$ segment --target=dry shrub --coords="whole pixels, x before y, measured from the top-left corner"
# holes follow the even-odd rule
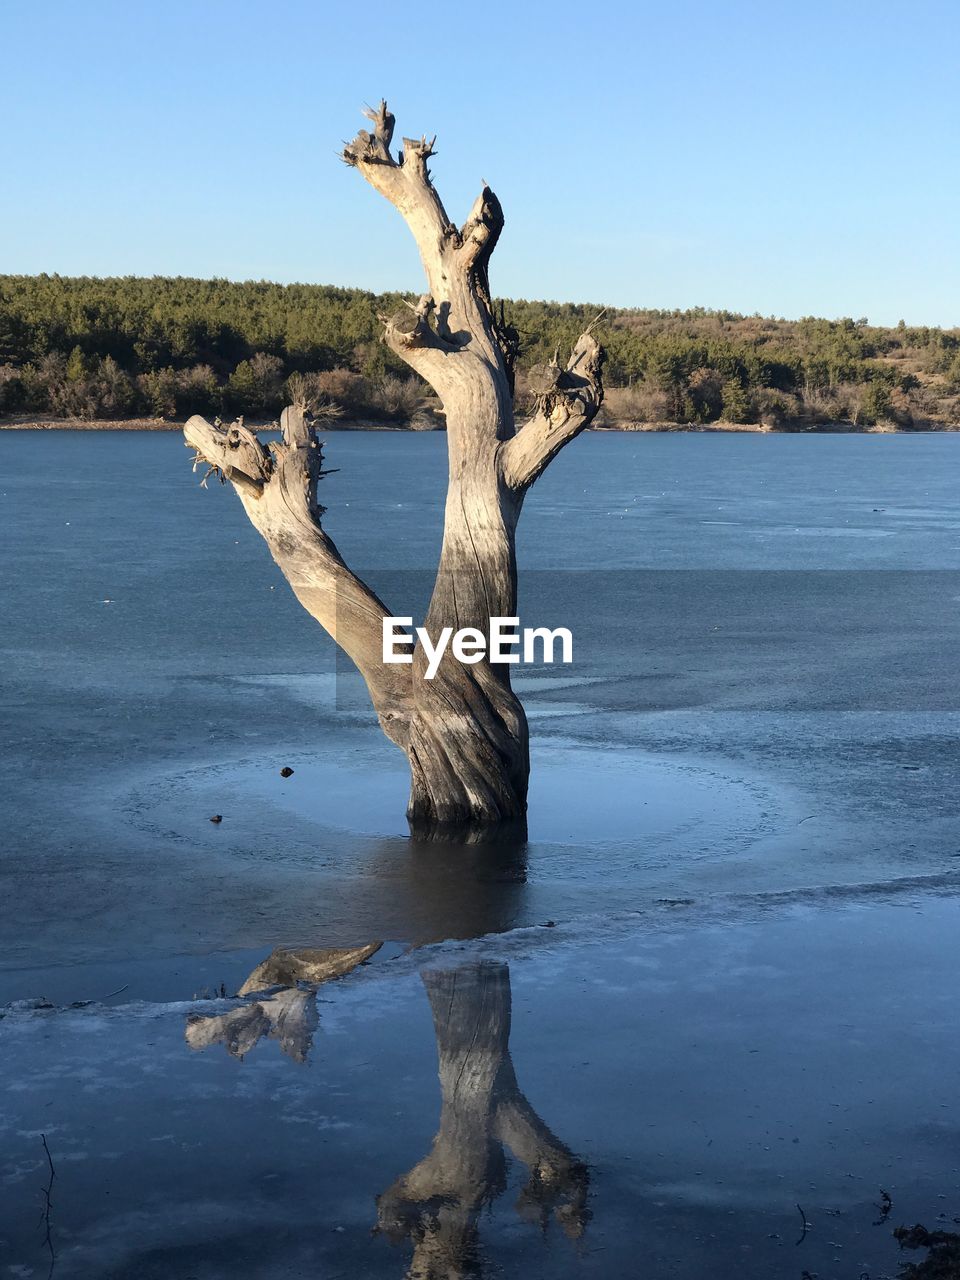
[[[711,422],[719,417],[727,404],[724,394],[724,381],[719,372],[708,367],[699,367],[692,372],[688,380],[687,392],[693,417],[698,421]]]
[[[340,407],[346,416],[361,416],[369,411],[370,393],[368,382],[363,376],[345,368],[338,368],[306,376],[311,378],[316,394]]]
[[[814,423],[823,423],[853,420],[852,414],[859,409],[858,388],[852,384],[840,384],[834,387],[812,387],[804,390],[802,398],[804,412]]]
[[[405,421],[409,419],[422,407],[424,398],[422,382],[415,378],[403,378],[387,373],[373,387],[373,404],[384,417]]]
[[[300,406],[308,413],[315,418],[326,420],[334,420],[343,416],[344,411],[341,405],[326,395],[320,383],[321,374],[294,372],[287,380],[284,387],[285,397],[290,404]]]
[[[914,406],[912,402],[912,393],[906,391],[896,387],[891,392],[886,417],[896,425],[906,429],[912,428],[915,424]]]
[[[760,387],[750,396],[755,418],[764,426],[775,429],[787,422],[794,420],[799,416],[801,411],[799,399],[795,396],[772,388]]]
[[[426,407],[425,384],[416,377],[403,378],[389,373],[377,379],[367,378],[343,367],[304,377],[309,379],[315,395],[339,407],[347,417],[359,419],[371,418],[407,423]]]
[[[122,417],[132,411],[137,401],[137,391],[131,379],[111,356],[84,363],[76,350],[67,361],[45,357],[41,372],[50,409],[59,416],[86,419]]]
[[[668,393],[653,387],[644,381],[627,387],[612,387],[605,390],[602,412],[602,420],[605,424],[628,423],[653,423],[671,420],[671,399]]]
[[[221,406],[221,393],[215,373],[209,365],[200,364],[187,369],[177,370],[170,367],[142,373],[136,379],[137,407],[154,416],[165,418],[217,412]]]
[[[406,422],[410,430],[419,431],[428,431],[444,429],[444,419],[442,414],[427,407],[421,407],[416,410]]]
[[[277,356],[259,352],[250,357],[249,363],[265,402],[278,398],[283,380],[284,368],[283,361]]]

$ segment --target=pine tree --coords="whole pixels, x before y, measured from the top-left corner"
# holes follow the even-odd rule
[[[245,360],[239,363],[230,377],[224,391],[224,406],[228,411],[242,415],[254,412],[261,397],[261,388],[255,372],[249,361]]]
[[[730,379],[723,383],[722,394],[722,407],[721,419],[728,422],[743,423],[748,422],[750,415],[750,403],[748,395],[739,379]]]
[[[75,383],[81,383],[86,379],[88,370],[84,354],[79,346],[74,346],[68,358],[64,374],[66,382]]]

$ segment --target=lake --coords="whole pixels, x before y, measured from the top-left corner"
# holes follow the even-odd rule
[[[0,433],[4,825],[0,975],[5,1205],[0,1211],[0,1272],[64,1277],[535,1276],[768,1277],[894,1275],[904,1260],[891,1231],[901,1224],[951,1229],[960,1216],[954,975],[960,955],[957,651],[960,646],[960,435],[586,434],[560,456],[526,499],[518,541],[522,622],[572,629],[573,664],[522,669],[516,682],[531,719],[533,776],[527,841],[455,848],[412,842],[404,827],[405,761],[381,736],[357,680],[295,600],[229,487],[200,490],[178,434],[47,431]],[[421,615],[439,548],[446,460],[442,434],[329,433],[324,527],[396,614]],[[231,995],[274,946],[343,947],[383,941],[370,963],[335,983],[240,1005]],[[46,1216],[47,1140],[57,1176]]]

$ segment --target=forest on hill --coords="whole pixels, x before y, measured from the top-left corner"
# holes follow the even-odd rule
[[[86,419],[183,418],[194,412],[271,420],[295,393],[330,418],[426,428],[442,424],[433,395],[379,340],[381,314],[398,310],[406,296],[319,285],[170,278],[109,278],[0,275],[0,416],[33,415]],[[806,318],[794,321],[698,309],[683,311],[606,309],[597,328],[607,355],[605,424],[733,422],[802,429],[839,421],[861,426],[888,423],[903,429],[956,425],[960,420],[960,330],[910,326],[876,327],[863,320]],[[529,406],[528,371],[570,348],[583,327],[603,310],[600,305],[506,300],[503,314],[520,339],[516,397],[521,411]]]

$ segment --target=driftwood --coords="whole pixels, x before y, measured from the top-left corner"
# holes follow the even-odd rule
[[[199,1051],[221,1043],[230,1055],[242,1059],[264,1038],[277,1039],[283,1052],[298,1062],[306,1061],[319,1020],[315,992],[320,984],[345,975],[372,956],[383,944],[375,942],[360,947],[333,949],[294,949],[278,947],[251,973],[238,992],[239,997],[258,996],[222,1014],[193,1014],[188,1017],[185,1034],[189,1047]]]
[[[303,948],[296,949],[277,947],[268,958],[255,968],[237,993],[241,997],[277,986],[292,986],[302,983],[316,985],[345,975],[374,955],[382,947],[382,942],[374,942],[358,948],[337,948],[325,949]]]
[[[589,424],[600,407],[602,351],[589,330],[580,337],[565,365],[558,357],[538,372],[536,407],[530,420],[516,426],[512,396],[517,337],[493,307],[487,266],[503,226],[503,211],[493,191],[485,185],[461,227],[450,222],[426,166],[434,146],[425,139],[405,139],[396,157],[391,150],[394,119],[383,103],[366,113],[373,123],[344,148],[343,158],[400,211],[417,243],[429,287],[419,301],[384,319],[384,342],[440,396],[446,418],[449,471],[443,541],[437,577],[425,624],[433,638],[445,627],[489,629],[489,618],[517,616],[516,527],[526,491],[560,450]],[[529,762],[527,723],[522,706],[510,687],[509,666],[486,661],[464,666],[448,651],[434,680],[426,680],[424,654],[418,645],[412,666],[382,663],[382,619],[392,612],[350,570],[322,526],[316,484],[323,474],[321,446],[300,404],[282,414],[282,441],[266,448],[241,421],[225,428],[195,416],[184,427],[197,458],[229,480],[302,605],[330,634],[361,671],[384,733],[406,752],[412,772],[408,816],[420,829],[449,824],[484,824],[524,818]]]

